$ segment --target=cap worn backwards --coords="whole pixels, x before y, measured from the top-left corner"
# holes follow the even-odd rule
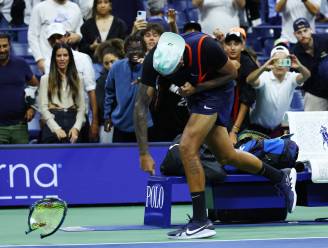
[[[225,38],[225,42],[229,42],[233,40],[241,42],[243,41],[243,36],[241,32],[234,31],[226,33]]]
[[[161,36],[159,40],[153,56],[153,65],[154,69],[164,76],[168,75],[174,72],[180,61],[183,55],[185,48],[185,41],[180,35],[170,32],[164,32]]]
[[[280,52],[286,54],[287,56],[290,55],[289,50],[284,46],[281,45],[274,47],[271,51],[270,57],[273,57],[275,53]]]
[[[63,24],[61,23],[52,23],[48,26],[47,31],[47,39],[49,39],[52,35],[56,34],[65,35],[66,33],[66,31]]]
[[[302,17],[303,18],[299,18],[294,21],[293,26],[294,32],[295,32],[302,28],[309,28],[310,26],[310,25],[307,19]]]

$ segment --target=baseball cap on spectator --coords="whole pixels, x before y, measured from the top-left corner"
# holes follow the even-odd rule
[[[201,32],[202,31],[201,26],[198,22],[193,21],[189,21],[191,22],[188,22],[184,25],[183,30],[184,33],[189,30],[193,29],[199,31],[197,32]]]
[[[229,32],[240,32],[241,33],[244,40],[246,40],[247,35],[245,29],[244,29],[240,27],[234,27],[230,29]]]
[[[275,40],[274,43],[274,47],[281,45],[282,46],[286,46],[284,47],[289,48],[289,41],[287,39],[283,38],[279,38]]]
[[[232,40],[240,42],[243,42],[243,34],[242,36],[241,32],[237,32],[233,31],[234,32],[230,32],[226,33],[225,38],[225,40],[224,40],[226,43],[232,41]]]
[[[310,25],[307,19],[302,17],[303,18],[299,18],[294,21],[293,26],[294,32],[295,32],[302,28],[310,28]]]
[[[271,51],[270,57],[273,57],[275,53],[280,52],[286,54],[287,56],[290,55],[289,50],[284,46],[278,46],[274,47]]]
[[[154,69],[160,73],[160,74],[165,76],[170,74],[174,72],[178,65],[183,55],[185,48],[185,41],[180,35],[170,32],[164,32],[161,36],[159,40],[153,56],[153,65]]]
[[[52,23],[48,26],[47,31],[47,39],[49,39],[52,35],[57,34],[63,35],[63,37],[66,33],[66,31],[62,23]]]

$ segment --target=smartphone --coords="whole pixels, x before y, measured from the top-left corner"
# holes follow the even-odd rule
[[[146,20],[146,11],[142,11],[141,10],[137,11],[137,20]]]
[[[278,66],[283,67],[290,67],[291,65],[291,59],[289,58],[285,58],[283,59],[279,59],[278,62]]]

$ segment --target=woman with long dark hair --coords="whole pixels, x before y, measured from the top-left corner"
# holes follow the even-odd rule
[[[79,138],[79,133],[85,118],[85,104],[83,94],[83,85],[78,74],[75,64],[71,48],[66,44],[60,43],[54,45],[52,53],[49,74],[42,76],[39,91],[39,100],[41,116],[46,123],[42,131],[41,138],[41,143],[76,143]]]
[[[86,53],[90,55],[90,57],[94,58],[94,53],[100,43],[112,38],[119,38],[124,39],[127,34],[127,27],[124,21],[119,18],[112,15],[112,0],[94,0],[92,11],[92,18],[88,19],[81,27],[81,32],[83,36],[80,45],[80,51]]]

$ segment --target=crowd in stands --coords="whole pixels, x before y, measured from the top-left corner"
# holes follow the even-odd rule
[[[305,111],[328,111],[328,23],[328,0],[322,0],[123,0],[0,0],[0,102],[2,107],[0,113],[0,144],[30,143],[28,124],[37,112],[41,115],[38,121],[40,131],[35,142],[42,143],[136,142],[133,114],[143,67],[143,61],[148,52],[155,48],[160,37],[165,32],[181,33],[202,32],[213,38],[219,44],[238,71],[234,92],[235,97],[232,105],[229,135],[234,145],[238,142],[238,134],[247,129],[256,130],[272,137],[278,137],[286,131],[282,126],[284,113],[289,110],[295,94],[301,94]],[[156,82],[156,90],[149,109],[147,120],[149,141],[171,141],[182,132],[189,116],[187,103],[178,86],[167,77],[165,83]],[[28,46],[25,56],[21,57],[15,50],[17,43]],[[26,31],[24,40],[17,37],[16,29]],[[144,12],[147,18],[141,17]]]

